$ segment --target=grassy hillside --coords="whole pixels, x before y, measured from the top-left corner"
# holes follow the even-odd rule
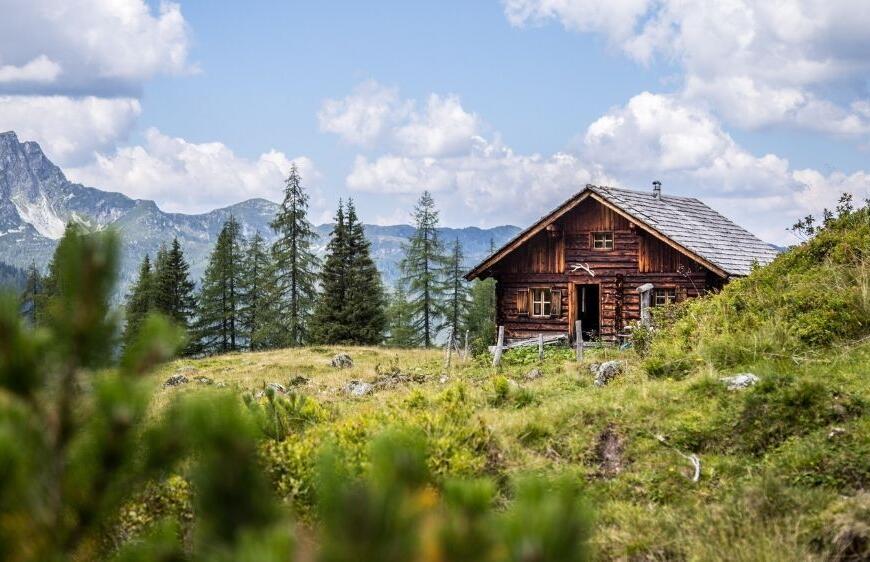
[[[633,353],[593,352],[588,360],[620,359],[629,362],[627,371],[605,388],[594,387],[587,366],[570,361],[570,352],[552,350],[540,366],[533,354],[510,354],[500,375],[480,363],[459,364],[444,370],[441,352],[322,348],[224,356],[200,361],[181,361],[168,365],[156,378],[161,380],[180,372],[192,379],[187,385],[161,389],[158,401],[174,394],[206,391],[193,377],[202,376],[251,393],[274,381],[286,386],[301,375],[292,391],[312,400],[296,411],[297,428],[291,439],[264,441],[261,455],[276,488],[305,517],[309,517],[315,486],[312,476],[318,450],[326,443],[337,443],[353,472],[363,472],[369,439],[390,428],[419,428],[427,438],[430,467],[440,482],[454,476],[488,476],[496,481],[506,502],[511,479],[531,472],[550,475],[567,473],[584,483],[598,515],[594,542],[602,558],[790,560],[822,556],[857,527],[870,502],[862,491],[870,480],[870,421],[866,415],[870,343],[863,343],[837,354],[831,362],[806,364],[785,374],[770,362],[752,366],[763,382],[748,391],[728,391],[712,370],[681,380],[651,380]],[[344,390],[350,380],[368,381],[379,387],[370,395],[353,398]],[[353,369],[339,370],[328,366],[336,352],[347,352],[356,360]],[[701,480],[691,483],[692,466],[680,453],[696,452],[701,460]],[[528,381],[525,374],[537,367],[544,376]]]
[[[429,466],[438,487],[454,477],[485,477],[496,483],[498,501],[509,505],[513,480],[525,475],[565,476],[582,484],[597,516],[592,542],[600,559],[639,560],[866,560],[870,554],[870,356],[870,216],[865,208],[840,219],[810,241],[716,295],[659,312],[656,329],[638,334],[635,351],[595,350],[579,365],[569,350],[549,349],[542,363],[534,352],[511,351],[498,371],[482,359],[444,365],[442,352],[372,348],[312,348],[175,361],[154,376],[155,385],[176,374],[185,374],[191,382],[158,391],[157,411],[175,394],[205,392],[223,385],[246,397],[268,435],[259,451],[275,488],[304,520],[313,520],[315,459],[326,445],[336,448],[351,475],[366,472],[370,440],[389,429],[417,429],[425,436]],[[145,496],[127,533],[147,523],[150,511],[185,513],[185,487],[166,484]],[[594,387],[590,363],[616,359],[625,363],[624,372],[605,387]],[[749,388],[730,391],[719,378],[744,372],[756,374],[761,381]],[[278,417],[269,408],[270,394],[256,396],[270,382],[287,388]],[[330,359],[340,351],[351,354],[355,366],[344,370],[330,367]],[[347,385],[355,380],[374,385],[370,394],[352,396]],[[690,453],[700,458],[701,478],[694,483]]]

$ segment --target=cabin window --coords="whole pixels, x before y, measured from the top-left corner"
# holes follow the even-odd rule
[[[550,289],[544,288],[532,289],[532,316],[541,317],[547,317],[551,315],[552,301],[552,293]]]
[[[673,288],[658,288],[654,290],[653,299],[653,306],[663,306],[669,304],[673,304],[676,300],[676,290]]]
[[[593,235],[593,249],[612,249],[614,244],[613,233],[611,232],[594,232]]]

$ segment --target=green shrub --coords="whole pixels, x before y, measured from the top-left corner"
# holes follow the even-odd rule
[[[861,415],[865,408],[861,400],[850,395],[840,395],[834,390],[820,382],[787,375],[765,375],[761,381],[745,393],[737,420],[732,432],[734,443],[739,450],[754,454],[762,453],[795,435],[802,435],[832,423],[841,423]]]

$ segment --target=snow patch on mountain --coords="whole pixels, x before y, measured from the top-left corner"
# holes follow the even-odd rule
[[[54,240],[60,239],[64,233],[66,222],[55,213],[45,195],[40,194],[38,199],[33,202],[27,201],[20,198],[13,198],[12,202],[22,220],[32,225],[37,231],[41,235]]]

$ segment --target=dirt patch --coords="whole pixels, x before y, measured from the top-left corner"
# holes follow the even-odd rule
[[[597,439],[595,450],[595,455],[598,466],[598,473],[601,477],[608,478],[612,478],[619,474],[624,468],[626,462],[624,458],[624,441],[617,431],[614,424],[608,424],[606,428],[600,433]]]

